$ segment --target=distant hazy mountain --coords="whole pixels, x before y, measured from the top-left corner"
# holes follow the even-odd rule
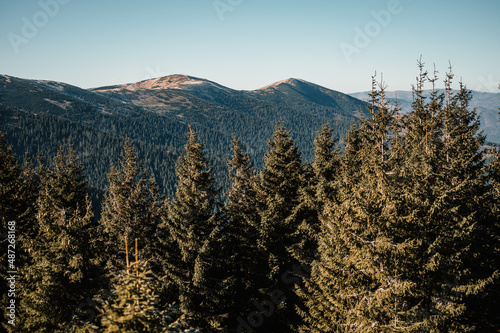
[[[189,125],[198,131],[201,139],[206,142],[206,149],[214,170],[224,182],[225,165],[233,132],[240,138],[254,158],[256,165],[260,166],[277,121],[282,121],[292,134],[306,161],[312,159],[314,134],[325,123],[330,123],[341,143],[352,122],[357,120],[366,110],[365,103],[353,97],[298,79],[287,79],[253,91],[234,90],[211,81],[184,75],[173,75],[134,83],[89,89],[84,89],[63,83],[51,81],[22,79],[0,74],[0,131],[7,132],[7,139],[21,156],[26,150],[33,156],[40,151],[51,158],[61,143],[69,137],[77,148],[89,175],[90,185],[102,189],[106,183],[106,173],[111,162],[116,163],[120,152],[120,145],[126,136],[135,143],[141,157],[156,176],[167,193],[172,193],[175,180],[174,163],[183,150]]]
[[[500,119],[499,115],[500,99],[500,93],[493,93],[473,91],[472,90],[473,98],[471,102],[471,106],[476,108],[477,112],[480,116],[481,128],[486,135],[489,142],[500,143]],[[412,91],[387,91],[386,94],[387,98],[393,101],[397,98],[399,104],[403,113],[410,112],[412,100]],[[368,101],[369,99],[368,92],[357,92],[349,95],[361,100]],[[427,97],[430,91],[426,91]]]

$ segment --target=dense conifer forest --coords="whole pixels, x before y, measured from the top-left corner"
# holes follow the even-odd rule
[[[227,161],[214,164],[196,129],[189,126],[183,151],[173,153],[168,144],[135,144],[106,133],[92,138],[92,129],[67,122],[66,132],[92,140],[96,145],[113,151],[98,151],[103,156],[119,154],[118,160],[92,159],[92,169],[85,168],[73,139],[58,150],[36,159],[25,158],[23,165],[2,134],[0,138],[0,217],[2,225],[1,245],[6,250],[10,239],[6,230],[15,230],[15,257],[2,250],[2,326],[9,332],[496,332],[500,331],[500,241],[500,153],[495,149],[482,149],[485,139],[479,128],[478,114],[470,104],[471,93],[462,82],[458,91],[451,90],[453,74],[447,72],[443,92],[433,88],[439,83],[435,73],[427,73],[422,64],[413,92],[412,112],[400,115],[397,104],[386,101],[384,84],[373,77],[368,115],[352,125],[343,144],[339,144],[337,130],[326,124],[317,132],[312,149],[304,154],[283,122],[278,121],[258,166],[253,163],[256,159],[237,135],[224,149],[232,151]],[[8,323],[8,317],[9,263],[15,263],[15,326]],[[89,186],[88,178],[112,162],[102,193]],[[40,135],[40,147],[53,135],[50,126],[59,120],[50,115],[38,115],[37,126],[47,126]],[[154,175],[145,167],[144,159],[154,160],[159,171],[164,164],[176,163],[175,175]],[[35,116],[12,109],[10,116],[28,123]],[[164,192],[165,185],[173,182],[175,191]],[[430,97],[424,97],[424,87],[433,89]],[[96,213],[96,199],[101,207]]]

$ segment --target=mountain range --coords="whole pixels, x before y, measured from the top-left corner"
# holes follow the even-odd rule
[[[366,111],[365,103],[353,97],[298,79],[284,80],[253,91],[241,91],[228,88],[214,82],[185,75],[174,75],[128,84],[88,89],[84,89],[61,82],[23,79],[0,74],[0,131],[5,132],[7,141],[19,156],[23,156],[26,150],[32,159],[40,152],[50,159],[64,141],[70,139],[87,171],[90,186],[96,189],[103,189],[107,182],[106,175],[111,163],[118,164],[123,139],[128,138],[136,147],[139,157],[156,177],[166,194],[172,194],[175,186],[175,161],[182,154],[189,126],[198,131],[200,139],[206,143],[205,150],[213,168],[224,186],[227,181],[226,160],[230,153],[229,149],[233,134],[239,137],[253,157],[256,167],[261,166],[267,147],[267,142],[272,136],[276,122],[281,121],[291,132],[306,161],[312,157],[315,132],[325,123],[330,123],[334,128],[334,135],[342,141],[351,125]]]
[[[299,79],[289,78],[252,91],[236,90],[208,80],[186,75],[173,75],[127,84],[85,89],[55,81],[23,79],[6,75],[0,75],[0,131],[5,132],[7,141],[13,146],[16,153],[21,157],[26,150],[32,159],[38,152],[52,158],[61,143],[70,139],[87,171],[90,186],[98,191],[105,187],[109,165],[118,163],[124,138],[128,138],[136,146],[139,157],[156,177],[166,194],[173,194],[175,182],[175,161],[183,152],[187,132],[190,126],[199,132],[200,139],[206,143],[205,149],[215,172],[224,184],[227,180],[225,162],[230,153],[229,149],[233,134],[240,138],[253,158],[257,168],[261,165],[276,122],[281,121],[291,132],[305,160],[312,160],[314,135],[324,123],[330,123],[341,146],[351,124],[367,113],[366,104],[367,92],[348,95]],[[500,142],[500,128],[497,115],[500,104],[500,94],[475,93],[473,103],[481,115],[482,127],[489,141]],[[411,92],[397,92],[397,99],[406,111],[411,102]],[[388,92],[387,97],[394,98],[396,92]]]

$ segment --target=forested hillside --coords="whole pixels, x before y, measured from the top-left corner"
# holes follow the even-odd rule
[[[2,325],[9,332],[487,332],[500,330],[500,152],[482,149],[485,139],[479,130],[478,116],[470,104],[473,95],[462,83],[458,91],[451,90],[451,72],[445,77],[446,89],[424,96],[424,87],[434,84],[438,78],[425,72],[421,64],[410,112],[404,114],[386,99],[384,83],[372,78],[372,90],[366,116],[351,125],[342,145],[331,123],[316,130],[311,145],[297,141],[288,117],[274,123],[261,157],[239,135],[212,138],[212,147],[201,134],[214,133],[211,127],[172,125],[171,130],[184,130],[182,148],[170,143],[141,140],[141,136],[160,127],[161,111],[116,117],[94,110],[94,122],[89,123],[49,113],[38,113],[2,106],[2,122],[9,130],[10,140],[15,142],[27,133],[47,152],[45,159],[21,165],[4,133],[0,138],[0,216],[3,229],[15,234],[15,252],[1,256],[4,267],[16,268],[16,297],[7,296],[12,277],[3,269],[1,291],[4,303],[15,299],[14,319],[3,312]],[[101,206],[97,218],[93,212],[87,175],[110,163]],[[262,99],[278,99],[294,90],[302,96],[313,96],[305,90],[319,88],[294,81],[263,88]],[[315,112],[330,113],[331,99],[320,94],[324,108]],[[292,126],[302,134],[312,129],[300,122]],[[157,172],[171,163],[176,171],[167,175]],[[72,139],[53,152],[51,145],[68,138]],[[209,153],[217,149],[229,151],[228,158]],[[116,127],[116,133],[97,126],[101,123]],[[290,103],[300,106],[305,97],[296,96]],[[126,132],[136,127],[138,132],[125,141]],[[6,245],[13,237],[2,233],[2,243]],[[174,184],[175,191],[165,191],[164,184]],[[224,190],[219,185],[225,177],[228,185]],[[152,174],[151,161],[158,161]],[[15,149],[21,153],[23,146],[18,143]],[[120,98],[129,98],[125,91]],[[282,110],[293,111],[289,105]]]
[[[175,162],[182,152],[189,126],[198,132],[200,137],[206,144],[205,150],[211,158],[210,164],[217,178],[217,186],[227,188],[229,180],[225,172],[225,162],[230,154],[229,146],[233,134],[237,134],[246,144],[257,166],[262,166],[267,141],[272,134],[274,123],[281,120],[293,132],[296,143],[306,160],[311,160],[314,134],[324,123],[330,123],[334,129],[334,136],[343,140],[350,125],[366,110],[365,103],[348,96],[304,81],[291,79],[254,91],[236,91],[209,81],[182,75],[174,75],[127,85],[86,90],[59,82],[23,79],[2,75],[0,79],[0,130],[6,133],[6,141],[13,146],[15,152],[22,161],[26,152],[33,161],[38,154],[53,156],[61,144],[71,140],[83,165],[87,171],[88,186],[101,193],[107,183],[107,175],[111,162],[117,163],[121,146],[127,137],[136,146],[138,155],[149,171],[155,175],[163,193],[170,196],[175,192]],[[95,202],[99,201],[98,196],[93,196]]]

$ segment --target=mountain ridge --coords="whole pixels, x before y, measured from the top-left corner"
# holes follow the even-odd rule
[[[146,167],[157,179],[165,194],[172,195],[175,191],[175,160],[183,154],[187,131],[191,127],[199,133],[200,140],[206,143],[205,150],[222,189],[229,183],[226,163],[233,134],[237,134],[252,157],[255,167],[261,168],[267,148],[267,143],[274,131],[274,124],[280,121],[289,129],[305,161],[311,161],[314,150],[314,136],[324,123],[329,123],[333,130],[333,134],[341,147],[352,123],[367,115],[366,103],[359,98],[366,99],[366,92],[352,96],[300,79],[288,78],[254,90],[235,90],[212,81],[182,74],[178,74],[132,83],[87,89],[56,81],[23,79],[0,74],[0,131],[6,133],[6,139],[22,161],[25,151],[33,161],[38,153],[51,157],[68,138],[75,146],[88,173],[89,185],[99,194],[106,187],[109,165],[118,163],[122,144],[126,138],[133,143]],[[481,115],[491,114],[494,106],[498,105],[491,95],[478,95],[479,108],[488,109]],[[490,134],[500,133],[491,115],[488,123]]]
[[[0,92],[6,85],[21,81],[30,84],[29,100],[37,99],[30,94],[37,91],[44,96],[39,105],[45,105],[47,110],[52,108],[48,104],[60,108],[59,113],[69,112],[72,107],[78,107],[82,104],[90,105],[104,113],[116,114],[116,110],[126,114],[139,114],[149,111],[164,115],[170,114],[180,118],[186,117],[186,113],[209,109],[233,108],[239,112],[255,114],[251,109],[269,107],[276,105],[297,110],[310,107],[310,113],[317,116],[336,119],[345,118],[359,119],[367,111],[351,98],[365,102],[369,100],[368,91],[347,94],[327,88],[299,78],[289,78],[275,82],[254,90],[237,90],[206,79],[184,74],[175,74],[129,83],[86,89],[59,81],[23,79],[1,73],[0,78]],[[498,107],[500,103],[500,93],[490,93],[473,91],[472,105],[478,109],[482,129],[486,134],[489,141],[500,143],[500,123],[498,117]],[[411,105],[411,91],[397,90],[385,92],[389,100],[397,99],[403,113],[408,112]],[[25,100],[18,103],[6,103],[12,107],[29,108]],[[349,108],[354,104],[358,104],[358,109]],[[42,88],[48,89],[53,93],[45,93]],[[59,95],[59,98],[49,96],[45,95]],[[60,94],[66,96],[61,99]]]
[[[175,160],[182,154],[187,132],[190,126],[199,133],[200,140],[204,141],[207,156],[211,161],[211,167],[221,180],[219,186],[224,187],[228,182],[226,163],[233,134],[237,134],[252,157],[256,168],[262,166],[268,140],[273,136],[275,122],[281,121],[290,130],[305,161],[312,160],[315,133],[327,122],[334,128],[334,136],[342,143],[352,123],[358,120],[361,113],[366,112],[366,103],[336,91],[325,89],[308,82],[286,80],[276,85],[276,89],[245,91],[232,89],[208,80],[186,75],[169,76],[127,84],[86,89],[60,82],[47,80],[31,80],[2,75],[0,79],[0,131],[6,133],[6,139],[21,159],[26,150],[33,161],[39,152],[50,157],[68,138],[75,145],[84,165],[89,172],[89,185],[101,190],[105,187],[110,164],[117,164],[120,156],[120,143],[127,138],[138,148],[140,157],[168,195],[175,192]]]

